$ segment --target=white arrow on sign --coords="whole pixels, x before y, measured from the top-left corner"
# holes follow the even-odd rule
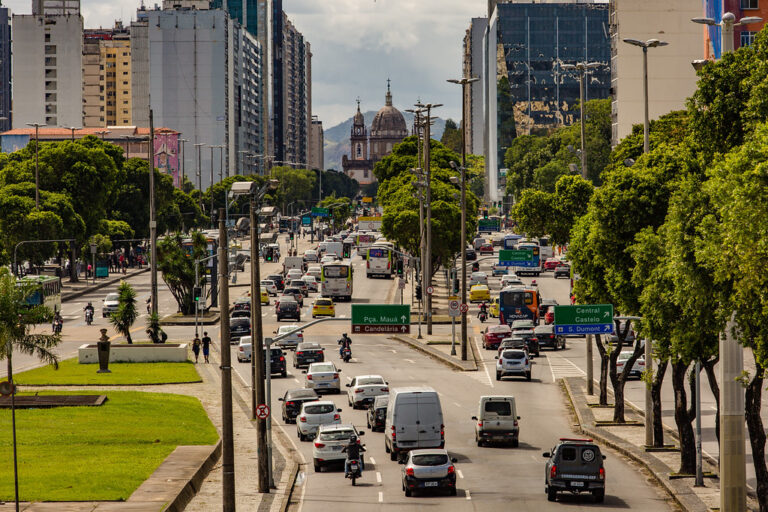
[[[404,323],[409,319],[404,315],[402,315],[401,318],[402,322]]]
[[[406,331],[407,333],[408,329],[406,326],[402,326],[401,328],[401,332],[405,333]]]

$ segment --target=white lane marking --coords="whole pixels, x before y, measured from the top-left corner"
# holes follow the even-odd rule
[[[455,406],[462,408],[460,407],[462,407],[461,404],[460,404],[457,402],[453,402]]]
[[[398,353],[395,351],[397,350],[392,349],[388,350],[393,353],[394,354]]]
[[[381,473],[379,472],[377,472],[376,475],[377,483],[382,483]]]
[[[296,378],[292,379],[298,384],[300,384],[300,381]]]
[[[404,359],[404,361],[406,361],[412,364],[415,364],[415,361],[410,359]]]
[[[352,381],[352,378],[348,376],[345,378],[349,381]]]
[[[375,464],[375,459],[373,457],[369,457],[369,459],[370,463],[375,465],[376,463]]]
[[[466,491],[465,489],[465,495],[467,500],[471,500],[470,490],[469,492],[468,488]]]
[[[464,478],[463,474],[461,470],[458,470],[456,471],[458,476],[463,479]]]
[[[381,503],[383,502],[383,492],[378,492],[378,502]]]
[[[483,367],[484,371],[486,375],[488,384],[493,388],[494,384],[487,366],[486,362],[481,358],[480,363]],[[472,336],[472,343],[474,344],[478,354],[482,354],[483,353],[482,349],[478,346],[477,341],[477,337]]]

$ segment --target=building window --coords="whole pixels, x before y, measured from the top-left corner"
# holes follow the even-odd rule
[[[757,32],[751,31],[742,31],[740,37],[740,46],[743,47],[751,46],[752,45],[757,34]]]
[[[758,9],[758,0],[740,0],[740,5],[741,9]]]
[[[366,170],[368,169],[364,170],[364,178],[366,178],[367,180],[368,176],[368,170]]]

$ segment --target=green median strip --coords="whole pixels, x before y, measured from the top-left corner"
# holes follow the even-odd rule
[[[16,374],[14,377],[16,384],[32,386],[113,385],[134,385],[167,384],[202,382],[193,362],[176,363],[165,362],[145,363],[110,363],[109,367],[111,373],[96,373],[99,368],[98,364],[79,364],[76,358],[60,361],[58,371],[51,366],[46,366]]]
[[[156,469],[178,445],[214,445],[218,439],[218,434],[197,398],[179,395],[135,392],[111,391],[105,404],[98,407],[65,407],[45,409],[26,409],[16,411],[19,465],[19,487],[21,501],[79,501],[126,500]],[[14,499],[10,409],[0,409],[0,487],[0,502]],[[74,394],[70,392],[39,392],[43,394]]]

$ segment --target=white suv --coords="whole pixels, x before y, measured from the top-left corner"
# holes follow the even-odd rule
[[[341,420],[340,415],[341,409],[336,407],[332,401],[315,401],[304,403],[296,419],[297,431],[297,435],[301,441],[306,441],[315,436],[322,425],[340,424]]]
[[[313,460],[315,472],[320,472],[323,466],[335,463],[343,463],[346,459],[346,453],[342,451],[343,447],[349,444],[349,439],[354,433],[358,438],[366,432],[359,431],[351,424],[338,424],[336,425],[324,425],[319,428],[313,447]],[[362,461],[363,456],[361,452],[361,465],[364,470],[364,465]]]
[[[529,382],[531,379],[531,361],[526,351],[519,349],[507,349],[500,352],[502,353],[494,358],[497,360],[496,367],[496,380],[502,380],[503,377],[510,376],[524,376]]]

